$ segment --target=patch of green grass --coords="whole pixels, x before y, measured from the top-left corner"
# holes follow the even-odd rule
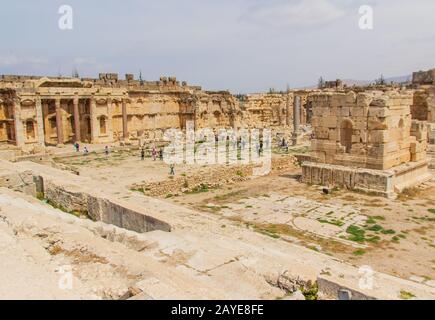
[[[362,256],[367,253],[366,252],[366,251],[362,249],[359,249],[355,251],[352,253],[356,256]]]
[[[367,230],[375,232],[378,232],[383,230],[383,227],[377,224],[376,224],[368,228],[367,229]]]
[[[382,239],[378,236],[371,236],[367,238],[366,241],[374,244],[380,243],[378,242]]]
[[[218,195],[214,197],[215,200],[220,201],[226,200],[232,197],[235,197],[239,195],[243,191],[236,191],[228,193],[222,195]]]
[[[409,300],[416,297],[413,293],[403,290],[401,290],[400,293],[400,298],[404,300]]]
[[[360,243],[365,241],[365,231],[357,226],[353,225],[351,226],[349,226],[346,231],[346,232],[351,235],[348,237],[348,241],[349,240]]]
[[[314,284],[307,288],[300,288],[300,289],[306,300],[317,300],[318,298],[318,287],[316,282],[315,284]]]
[[[245,174],[240,170],[239,169],[236,173],[237,176],[241,177],[245,177]]]
[[[385,217],[383,216],[373,216],[372,218],[376,220],[383,221],[385,221]]]
[[[329,224],[341,227],[342,225],[343,227],[344,223],[343,221],[334,219],[330,220],[323,219],[319,218],[318,220],[320,223]]]
[[[433,209],[428,209],[429,212],[435,214],[435,208],[431,208]]]
[[[209,191],[209,189],[208,185],[204,184],[200,184],[192,189],[192,190],[184,192],[187,194],[193,194],[204,193]]]
[[[217,206],[208,206],[206,207],[214,212],[217,212],[221,210],[221,207]]]
[[[386,230],[382,230],[381,233],[387,235],[391,235],[396,233],[394,230],[390,229]]]

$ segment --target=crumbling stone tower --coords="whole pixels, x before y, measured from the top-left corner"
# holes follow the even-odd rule
[[[305,182],[324,185],[344,187],[351,189],[361,189],[367,191],[373,191],[389,196],[421,181],[427,178],[427,163],[426,159],[427,137],[426,126],[421,122],[412,119],[410,109],[413,97],[412,92],[398,91],[385,92],[372,91],[357,94],[353,92],[344,93],[332,92],[313,93],[309,96],[313,109],[313,137],[311,145],[312,156],[310,162],[304,163],[303,168],[303,178]]]

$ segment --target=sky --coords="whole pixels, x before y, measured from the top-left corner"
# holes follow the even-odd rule
[[[435,68],[435,0],[181,0],[98,0],[91,1],[79,0],[9,0],[3,1],[0,11],[0,74],[62,75],[70,76],[75,68],[81,77],[98,77],[99,72],[115,72],[123,78],[126,73],[133,73],[138,77],[140,70],[144,80],[156,80],[163,76],[176,76],[178,80],[210,90],[229,90],[234,93],[262,92],[270,89],[283,90],[288,85],[293,88],[315,85],[320,77],[330,80],[339,79],[376,80],[382,73],[385,77],[409,75],[414,71]],[[368,4],[373,8],[373,30],[359,29],[359,7]],[[73,30],[60,30],[58,23],[62,15],[58,12],[61,5],[69,5],[73,10]]]

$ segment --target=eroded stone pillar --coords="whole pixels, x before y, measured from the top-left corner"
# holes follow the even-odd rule
[[[79,112],[79,101],[78,97],[75,97],[73,100],[73,107],[74,125],[74,129],[75,141],[79,142],[80,141],[81,141],[80,115]]]
[[[42,146],[46,145],[45,144],[44,122],[43,116],[42,103],[41,99],[37,98],[35,103],[36,109],[36,116],[37,134],[38,144]]]
[[[300,96],[296,96],[294,97],[293,112],[293,126],[294,124],[293,132],[295,133],[299,132],[300,120],[301,98]]]
[[[58,144],[61,145],[64,143],[63,125],[62,114],[61,103],[61,99],[59,98],[57,99],[55,99],[56,119],[56,124],[57,134]]]
[[[107,116],[108,114],[107,123],[108,133],[110,141],[113,141],[113,115],[112,102],[112,98],[109,97],[107,100]]]
[[[122,115],[123,133],[123,137],[124,139],[128,139],[128,120],[127,109],[127,105],[125,100],[122,100]]]
[[[293,145],[297,145],[298,144],[299,132],[300,121],[301,105],[301,98],[300,96],[296,96],[294,97],[293,110],[293,136],[292,134]]]
[[[289,126],[291,125],[291,110],[290,97],[288,92],[287,91],[286,104],[286,125]]]
[[[99,133],[97,131],[98,127],[97,120],[98,122],[97,118],[96,102],[95,98],[91,98],[90,101],[90,113],[91,133],[91,143],[95,143],[97,141]]]
[[[282,108],[280,104],[278,107],[278,123],[280,127],[282,124]]]
[[[21,119],[21,105],[19,100],[13,100],[14,119],[15,129],[15,138],[16,144],[19,148],[20,147],[24,146],[24,128],[23,123]]]

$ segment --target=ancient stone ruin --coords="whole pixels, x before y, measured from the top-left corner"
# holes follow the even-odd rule
[[[308,98],[312,101],[313,111],[312,123],[314,135],[311,142],[312,160],[303,164],[303,180],[308,183],[349,188],[375,192],[389,196],[406,188],[420,183],[429,177],[427,170],[426,150],[427,146],[427,133],[425,124],[416,120],[412,120],[410,108],[413,99],[412,92],[403,91],[379,92],[374,91],[355,94],[354,92],[342,93],[314,93]]]
[[[184,130],[188,121],[194,121],[196,129],[211,128],[216,131],[220,128],[274,128],[278,134],[290,136],[293,117],[293,98],[295,94],[301,97],[303,101],[300,117],[302,125],[309,122],[309,112],[305,103],[308,92],[300,91],[277,93],[248,95],[239,99],[225,91],[205,91],[196,86],[188,86],[184,81],[181,85],[174,77],[163,77],[157,82],[138,80],[134,80],[133,75],[127,74],[125,80],[120,80],[117,74],[99,74],[99,79],[88,79],[22,76],[0,76],[0,142],[14,145],[22,149],[31,149],[37,147],[62,145],[79,141],[87,143],[111,143],[119,141],[144,140],[154,141],[162,139],[165,130],[172,128]]]

